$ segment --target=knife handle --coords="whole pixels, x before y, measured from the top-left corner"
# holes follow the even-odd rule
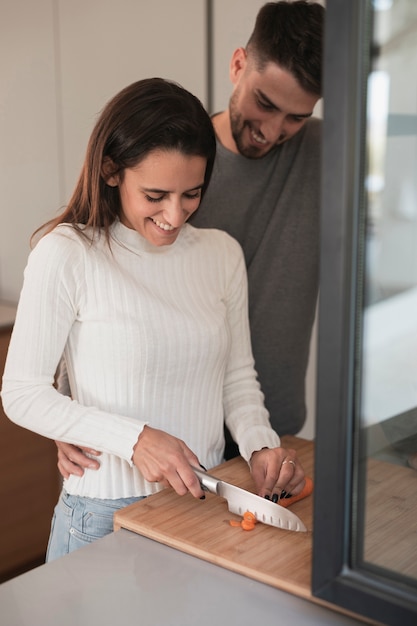
[[[197,476],[200,482],[202,489],[218,495],[218,485],[221,481],[213,476],[202,470],[194,467],[191,467]]]

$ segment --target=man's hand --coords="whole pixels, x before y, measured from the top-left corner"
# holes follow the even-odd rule
[[[165,485],[169,485],[180,495],[184,495],[189,491],[195,498],[203,498],[204,494],[199,481],[191,466],[199,467],[200,463],[197,457],[183,441],[161,430],[145,426],[136,443],[132,459],[134,464],[148,482],[159,482]]]
[[[86,453],[96,456],[100,456],[101,452],[88,448],[81,448],[74,445],[58,441],[55,441],[58,449],[58,468],[63,478],[68,479],[71,474],[81,477],[84,473],[84,469],[92,469],[97,470],[100,466],[99,461],[86,456]]]
[[[296,495],[302,491],[305,483],[304,477],[305,473],[297,457],[295,449],[278,448],[268,449],[267,448],[253,452],[250,462],[252,475],[259,495],[277,501],[281,495],[289,494]]]

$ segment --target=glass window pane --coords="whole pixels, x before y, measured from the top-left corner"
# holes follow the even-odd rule
[[[358,451],[359,467],[356,498],[358,506],[354,508],[356,531],[356,564],[373,571],[388,570],[393,578],[417,580],[417,80],[417,3],[413,0],[374,0],[373,59],[368,82],[367,115],[367,167],[365,182],[367,203],[366,226],[364,303],[361,353],[357,361],[361,363],[361,391],[360,395]]]

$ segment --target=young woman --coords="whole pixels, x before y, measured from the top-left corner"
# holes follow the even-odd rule
[[[175,83],[160,79],[147,79],[130,85],[114,97],[103,110],[92,133],[80,178],[66,210],[39,231],[42,235],[30,255],[3,378],[2,398],[6,413],[15,422],[47,437],[101,451],[99,471],[87,470],[81,476],[71,475],[66,479],[54,515],[47,560],[54,559],[111,532],[114,511],[169,484],[181,495],[189,492],[199,499],[205,497],[191,466],[213,467],[223,461],[224,419],[251,469],[260,494],[268,497],[283,490],[297,494],[304,485],[304,472],[293,450],[281,449],[279,438],[271,428],[254,367],[248,327],[246,273],[242,252],[236,241],[222,231],[194,228],[185,222],[196,211],[210,179],[215,153],[215,139],[211,121],[198,99]],[[59,363],[66,365],[69,396],[58,392],[54,384]]]

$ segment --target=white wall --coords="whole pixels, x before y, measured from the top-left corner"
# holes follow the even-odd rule
[[[57,30],[59,34],[59,67],[62,119],[62,137],[64,148],[65,198],[70,191],[84,156],[84,149],[97,113],[112,96],[125,86],[141,78],[159,76],[175,80],[195,94],[204,102],[206,98],[206,69],[205,6],[204,0],[165,0],[153,3],[147,0],[85,0],[60,0]]]
[[[0,187],[2,191],[0,207],[0,299],[14,302],[18,299],[29,248],[29,239],[34,229],[53,216],[68,199],[78,175],[88,138],[97,114],[109,98],[126,85],[141,78],[159,76],[175,79],[205,102],[206,96],[206,32],[204,0],[161,0],[153,4],[147,0],[49,0],[0,0]]]
[[[1,223],[0,236],[0,298],[15,301],[20,290],[23,269],[28,251],[28,240],[31,232],[56,209],[59,201],[58,143],[57,139],[53,17],[50,0],[38,0],[34,2],[22,0],[2,0],[0,14],[0,184],[1,191],[0,214]]]

